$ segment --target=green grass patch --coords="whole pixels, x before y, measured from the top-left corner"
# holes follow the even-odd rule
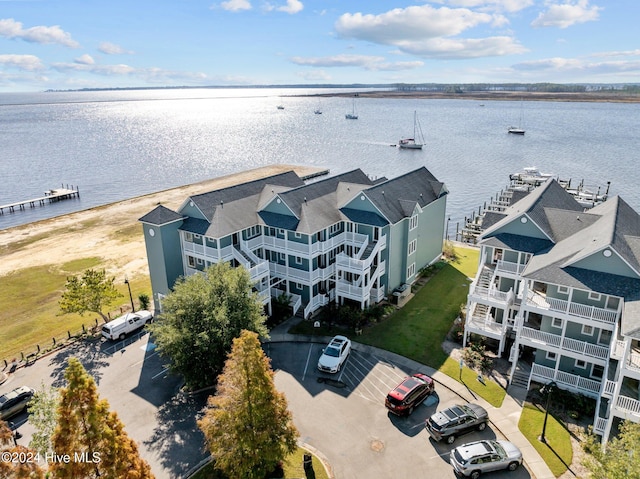
[[[545,434],[546,444],[539,440],[542,431],[545,413],[543,410],[530,403],[525,403],[522,412],[518,426],[520,430],[538,452],[549,467],[552,473],[557,477],[564,473],[572,462],[573,454],[569,431],[549,413]]]
[[[459,363],[453,359],[449,357],[440,368],[439,371],[455,379],[463,384],[475,394],[480,396],[493,406],[498,408],[502,405],[506,392],[500,385],[486,377],[485,376],[483,385],[478,379],[478,373],[470,368],[463,366],[461,375]]]
[[[312,454],[312,459],[313,475],[307,476],[303,466],[303,455],[309,452],[299,447],[295,452],[288,456],[283,462],[285,474],[284,479],[297,479],[311,477],[318,479],[328,479],[328,476],[322,463],[316,456]],[[191,477],[194,479],[228,479],[221,472],[215,469],[212,463],[210,463]]]
[[[15,356],[19,360],[21,351],[26,355],[36,351],[38,344],[43,350],[52,346],[54,337],[58,341],[67,336],[67,332],[74,334],[81,330],[83,324],[88,328],[94,325],[98,314],[89,312],[82,316],[75,314],[59,315],[59,301],[69,274],[79,274],[85,269],[98,266],[99,258],[87,258],[66,263],[59,268],[44,266],[22,269],[2,277],[3,288],[0,289],[0,359],[12,360]],[[112,317],[120,313],[120,307],[130,305],[127,286],[116,278],[116,285],[122,296],[107,307],[104,311],[112,311]],[[143,292],[150,294],[151,289],[149,277],[136,277],[131,280],[131,289],[137,306],[137,295]]]
[[[137,222],[119,229],[110,234],[114,238],[120,240],[118,241],[126,242],[132,239],[138,238],[143,235],[142,225]]]

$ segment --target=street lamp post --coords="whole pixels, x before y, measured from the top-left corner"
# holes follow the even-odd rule
[[[127,285],[131,303],[132,308],[132,312],[135,312],[134,302],[133,299],[130,284],[127,277],[125,275],[125,278],[124,283]]]
[[[540,437],[540,441],[546,444],[546,439],[545,435],[548,416],[550,400],[551,394],[556,387],[557,389],[557,384],[553,381],[552,381],[541,388],[540,392],[544,394],[546,393],[547,397],[545,409],[545,415],[544,419],[542,432]]]
[[[446,223],[446,233],[445,237],[448,242],[449,239],[449,227],[450,217],[448,217]]]

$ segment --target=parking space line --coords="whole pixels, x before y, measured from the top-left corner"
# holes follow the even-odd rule
[[[155,352],[147,356],[143,359],[134,363],[133,363],[128,367],[133,367],[138,365],[146,361],[152,357],[158,354],[158,353],[156,350]]]
[[[391,386],[385,381],[381,379],[378,375],[380,368],[374,368],[369,369],[373,373],[373,377],[371,377],[371,374],[362,374],[362,383],[366,380],[383,395],[386,396]],[[380,383],[384,386],[384,391],[380,389],[381,388],[376,385],[376,381]],[[361,367],[366,370],[363,364]]]
[[[153,376],[152,375],[152,379],[155,379],[165,373],[170,369],[168,368],[166,368],[159,373]]]
[[[304,381],[308,368],[310,358],[313,347],[313,344],[311,344],[309,348],[309,350],[302,377],[302,381]]]

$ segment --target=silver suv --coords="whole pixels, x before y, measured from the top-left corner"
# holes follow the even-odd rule
[[[25,410],[34,393],[34,390],[26,386],[22,386],[0,396],[0,420],[5,420]]]
[[[522,463],[523,459],[520,450],[511,442],[499,440],[486,440],[465,444],[452,450],[450,454],[450,463],[456,474],[473,479],[478,479],[482,473],[505,469],[512,471],[516,470]]]
[[[449,445],[455,441],[456,437],[475,430],[483,431],[486,427],[488,419],[488,413],[484,408],[476,404],[471,404],[465,405],[456,405],[447,409],[437,412],[427,419],[425,426],[432,438],[437,441],[445,440]]]

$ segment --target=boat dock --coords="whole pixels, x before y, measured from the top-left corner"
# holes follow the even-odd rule
[[[484,229],[483,222],[486,215],[492,213],[502,213],[511,205],[516,202],[549,179],[553,178],[587,210],[607,200],[611,182],[607,182],[606,189],[601,193],[603,189],[599,186],[595,189],[586,188],[583,179],[577,186],[571,187],[572,180],[562,180],[551,175],[537,173],[533,176],[520,174],[510,175],[510,184],[499,192],[491,200],[478,208],[477,212],[473,212],[470,217],[465,217],[463,228],[456,225],[455,240],[461,242],[476,244],[478,238]],[[534,168],[526,168],[528,174]]]
[[[57,189],[53,189],[45,191],[45,195],[41,197],[29,199],[9,204],[0,205],[0,215],[4,214],[5,210],[10,213],[14,213],[16,211],[24,210],[28,207],[33,208],[39,205],[43,206],[47,204],[72,198],[77,198],[80,196],[78,187],[75,187],[67,185],[62,185],[62,187]]]

